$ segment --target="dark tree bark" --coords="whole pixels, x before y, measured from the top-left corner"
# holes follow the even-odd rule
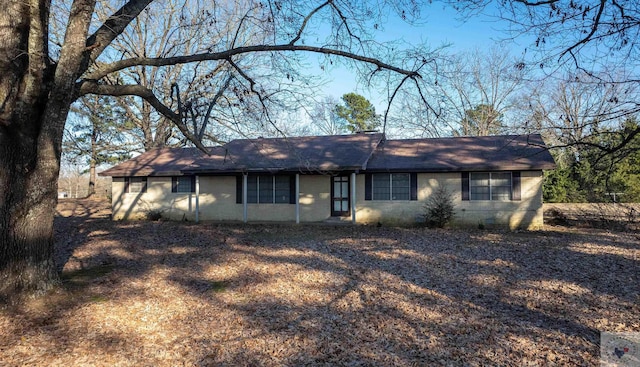
[[[74,38],[74,33],[86,34],[93,7],[92,2],[74,4],[74,11],[79,15],[70,21],[66,39],[71,46],[61,50],[60,64],[70,68],[55,68],[48,61],[47,39],[49,2],[36,0],[28,2],[2,1],[2,8],[8,10],[0,14],[0,99],[2,105],[0,127],[0,297],[5,298],[21,290],[42,291],[49,289],[57,280],[53,256],[53,221],[57,198],[57,177],[59,172],[62,134],[72,97],[78,64],[84,47],[84,38]]]
[[[53,222],[57,200],[57,180],[60,167],[61,149],[64,127],[71,104],[79,95],[78,79],[86,71],[90,59],[96,57],[151,0],[135,0],[128,3],[92,36],[88,37],[89,26],[95,6],[95,0],[77,0],[73,2],[59,59],[55,64],[50,61],[48,46],[49,10],[51,4],[49,0],[27,0],[23,1],[1,0],[0,25],[0,300],[7,300],[26,293],[41,293],[53,287],[58,281],[53,255]]]

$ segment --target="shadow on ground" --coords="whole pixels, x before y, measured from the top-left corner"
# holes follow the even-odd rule
[[[558,227],[546,232],[460,231],[339,226],[194,224],[169,222],[116,222],[90,215],[86,217],[57,217],[57,253],[66,287],[37,306],[5,311],[3,352],[22,358],[50,355],[49,362],[72,365],[86,361],[69,357],[75,353],[93,364],[217,365],[504,365],[524,364],[599,365],[599,331],[640,331],[640,275],[640,246],[634,234],[599,231],[573,231]]]

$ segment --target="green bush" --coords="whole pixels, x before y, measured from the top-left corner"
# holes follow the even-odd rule
[[[445,187],[439,187],[430,197],[424,206],[424,216],[426,225],[431,228],[442,228],[451,222],[455,215],[455,207],[452,195]]]

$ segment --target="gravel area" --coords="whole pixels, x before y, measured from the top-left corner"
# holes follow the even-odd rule
[[[0,366],[250,366],[486,366],[599,365],[599,331],[640,331],[640,235],[636,232],[616,232],[600,229],[548,226],[546,231],[530,232],[440,230],[334,225],[258,225],[170,222],[114,222],[109,219],[108,207],[99,201],[62,201],[56,218],[57,258],[61,265],[63,286],[44,298],[31,300],[20,306],[0,308]]]

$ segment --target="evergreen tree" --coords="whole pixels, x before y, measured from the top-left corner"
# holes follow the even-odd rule
[[[461,131],[458,131],[456,135],[465,136],[483,136],[500,134],[503,127],[502,120],[502,114],[496,110],[493,106],[486,104],[480,104],[473,108],[465,111],[465,115],[461,122]]]
[[[65,134],[63,147],[65,155],[73,162],[84,159],[89,167],[89,185],[88,192],[89,196],[95,193],[96,167],[105,163],[115,163],[130,158],[130,151],[122,137],[122,132],[124,119],[123,114],[109,98],[98,96],[85,96],[72,111],[78,118],[71,121],[69,130]]]
[[[578,202],[584,202],[585,200],[579,186],[579,182],[575,179],[571,167],[559,167],[555,169],[544,173],[543,192],[543,197],[545,202],[555,203]]]
[[[338,116],[346,121],[346,125],[350,132],[355,133],[355,132],[364,131],[376,130],[381,124],[379,115],[376,115],[375,108],[365,97],[355,93],[347,93],[342,96],[343,104],[336,105],[336,112]]]
[[[589,144],[575,145],[553,152],[559,167],[552,171],[545,172],[545,180],[543,186],[543,197],[546,202],[610,202],[614,200],[618,202],[640,202],[640,136],[633,134],[640,128],[637,121],[633,118],[627,120],[618,128],[601,129],[589,137]]]

